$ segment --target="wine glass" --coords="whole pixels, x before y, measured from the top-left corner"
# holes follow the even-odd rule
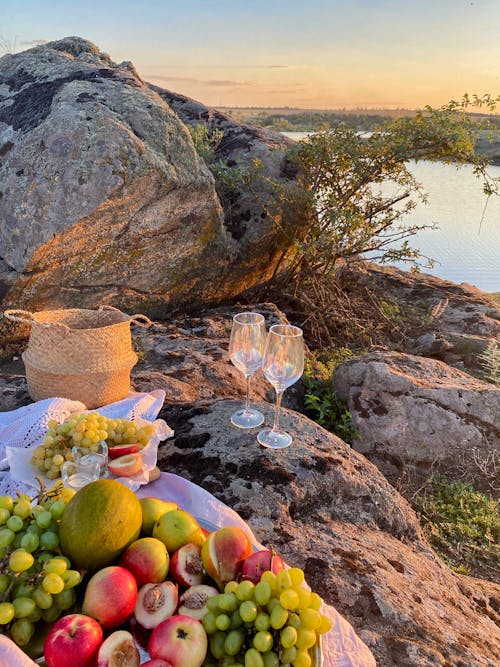
[[[279,430],[279,418],[282,395],[285,389],[295,383],[302,376],[304,365],[304,356],[303,333],[301,329],[295,326],[279,324],[271,327],[267,338],[262,366],[263,373],[276,390],[277,397],[274,423],[272,428],[265,429],[258,433],[257,439],[259,443],[265,447],[276,449],[281,449],[289,446],[293,438],[287,433]]]
[[[264,420],[264,415],[258,411],[249,407],[249,385],[251,376],[262,364],[262,359],[265,342],[265,321],[263,315],[255,312],[243,312],[234,316],[229,346],[229,353],[232,363],[246,375],[246,396],[245,407],[235,412],[231,417],[231,423],[240,428],[253,428],[261,425]]]

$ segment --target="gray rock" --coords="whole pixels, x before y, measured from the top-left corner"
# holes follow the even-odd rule
[[[493,666],[500,651],[500,632],[494,621],[500,621],[495,601],[500,594],[500,586],[454,574],[436,557],[423,537],[416,516],[407,503],[369,462],[334,436],[299,414],[284,410],[281,425],[295,438],[290,448],[279,452],[266,450],[258,445],[255,432],[244,432],[229,425],[229,417],[239,404],[229,399],[175,409],[167,406],[162,414],[176,431],[175,439],[165,442],[159,453],[159,465],[164,470],[181,475],[206,488],[246,519],[260,541],[275,548],[289,564],[304,568],[309,584],[349,620],[373,652],[380,667],[426,667],[433,665]],[[256,406],[266,414],[268,424],[272,418],[272,407],[263,403]]]
[[[403,468],[424,464],[427,469],[431,464],[438,467],[457,479],[467,474],[482,486],[500,487],[498,463],[500,459],[500,388],[483,382],[442,362],[422,357],[392,352],[376,352],[349,360],[338,366],[334,373],[334,387],[339,396],[346,400],[359,436],[352,445],[358,450],[379,461],[385,458]]]
[[[415,274],[391,267],[382,267],[368,261],[364,266],[365,271],[356,273],[354,277],[357,287],[376,291],[380,299],[389,299],[407,313],[412,315],[413,322],[400,344],[402,351],[443,360],[481,375],[483,368],[482,356],[486,348],[500,344],[500,310],[489,294],[465,283],[458,285],[424,273]]]
[[[246,383],[243,374],[234,367],[228,356],[228,341],[232,324],[232,316],[248,307],[234,306],[206,310],[195,315],[155,324],[154,328],[148,330],[136,328],[133,333],[134,344],[140,360],[132,373],[132,382],[137,391],[148,391],[155,388],[166,390],[165,404],[174,406],[225,397],[244,400]],[[266,400],[272,403],[275,399],[274,390],[259,369],[250,379],[250,400]],[[256,304],[251,309],[265,315],[267,327],[277,323],[287,323],[286,316],[272,304]],[[297,409],[301,402],[301,383],[297,383],[286,392],[283,404]]]
[[[414,354],[422,356],[430,356],[443,355],[454,347],[452,344],[434,333],[427,333],[418,337],[415,343],[415,347]]]
[[[214,159],[220,165],[246,170],[251,174],[251,184],[230,183],[227,177],[219,177],[215,169],[215,185],[223,206],[225,223],[227,229],[238,244],[240,262],[251,270],[255,264],[255,255],[260,255],[263,261],[259,267],[261,283],[272,275],[276,261],[288,246],[287,235],[296,238],[302,226],[302,210],[288,203],[284,212],[274,205],[274,194],[268,183],[269,179],[285,184],[293,181],[296,174],[295,168],[284,157],[284,150],[295,142],[278,133],[264,128],[234,122],[230,116],[183,95],[151,85],[152,89],[160,95],[177,114],[182,121],[191,127],[202,126],[213,132],[220,133],[221,139],[214,152]],[[276,234],[276,227],[294,231],[281,237]],[[254,168],[254,162],[259,162],[259,170]],[[270,206],[272,214],[267,210]]]
[[[273,269],[273,258],[283,241],[276,227],[267,221],[242,234],[243,244],[226,226],[211,174],[196,151],[187,128],[159,95],[141,80],[129,62],[118,65],[88,41],[73,36],[0,59],[0,289],[3,305],[35,309],[53,307],[93,307],[102,302],[164,316],[166,304],[209,302],[240,293]]]

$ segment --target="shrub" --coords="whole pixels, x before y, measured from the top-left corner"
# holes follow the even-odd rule
[[[303,378],[303,382],[305,389],[304,405],[309,416],[320,425],[332,432],[349,444],[357,437],[358,433],[352,422],[352,417],[344,401],[339,398],[333,388],[333,373],[336,366],[352,357],[353,353],[347,348],[329,348],[317,353],[307,360]]]
[[[429,484],[422,493],[415,498],[416,507],[421,516],[425,531],[430,542],[453,569],[466,574],[475,566],[497,568],[500,561],[500,506],[499,501],[475,490],[471,484],[460,482],[447,482],[441,475],[432,478]]]

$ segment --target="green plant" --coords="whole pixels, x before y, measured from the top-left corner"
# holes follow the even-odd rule
[[[359,435],[352,422],[352,417],[344,401],[340,399],[333,388],[333,371],[338,364],[352,357],[353,353],[347,348],[329,348],[311,356],[307,361],[303,377],[305,389],[304,403],[306,411],[312,419],[328,430],[336,434],[348,444]]]
[[[416,507],[419,512],[427,535],[430,542],[448,564],[458,571],[468,573],[472,567],[479,566],[497,568],[500,561],[500,502],[475,490],[471,484],[460,482],[449,482],[441,476],[434,476],[420,494],[414,498]]]
[[[478,357],[481,367],[482,372],[481,374],[482,378],[491,383],[496,385],[500,385],[500,348],[496,342],[492,341],[488,345],[484,351]]]
[[[396,302],[392,301],[380,300],[380,306],[382,311],[386,318],[392,321],[397,324],[401,322],[403,318],[400,306]]]
[[[474,147],[482,126],[471,119],[466,111],[471,106],[484,106],[494,110],[496,101],[487,96],[470,100],[466,95],[460,103],[453,102],[439,109],[428,107],[411,117],[393,119],[380,124],[369,137],[362,137],[354,129],[342,124],[313,135],[292,147],[288,153],[288,159],[298,176],[292,188],[285,188],[281,197],[301,200],[304,210],[301,227],[293,229],[294,255],[284,254],[281,278],[284,283],[297,276],[314,276],[319,279],[334,274],[339,266],[368,257],[383,263],[406,261],[416,269],[423,264],[427,266],[433,262],[410,246],[408,239],[421,230],[433,226],[426,224],[405,224],[405,218],[419,200],[426,202],[426,194],[408,169],[409,160],[437,160],[458,165],[472,164],[474,173],[481,178],[486,195],[498,194],[498,181],[487,174],[487,157],[475,156]]]
[[[195,147],[195,148],[199,154],[209,166],[216,160],[216,154],[224,134],[220,129],[211,129],[205,125],[201,124],[196,124],[198,125],[188,127]]]

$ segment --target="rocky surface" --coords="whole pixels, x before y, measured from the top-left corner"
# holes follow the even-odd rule
[[[173,407],[218,398],[239,396],[244,400],[245,390],[245,380],[243,374],[234,367],[228,357],[228,342],[234,313],[250,310],[250,306],[237,305],[211,309],[161,322],[155,322],[153,327],[145,329],[136,326],[132,328],[133,345],[139,359],[137,365],[132,369],[131,380],[133,388],[138,391],[149,391],[153,389],[163,389],[166,393],[165,404]],[[10,410],[30,402],[24,372],[24,367],[20,357],[21,349],[19,345],[13,359],[0,361],[0,410]],[[250,398],[273,402],[275,398],[274,390],[259,370],[250,379]],[[286,317],[274,304],[256,304],[251,308],[265,315],[267,325],[289,322]],[[283,404],[293,408],[300,408],[302,387],[300,381],[286,392]]]
[[[261,266],[263,280],[271,276],[275,257],[281,254],[283,244],[287,245],[286,236],[281,239],[276,238],[276,222],[280,228],[293,229],[290,237],[295,239],[301,226],[299,211],[289,201],[284,211],[276,209],[272,187],[269,187],[268,179],[284,183],[294,179],[295,169],[283,156],[284,150],[294,142],[279,133],[260,127],[237,123],[230,116],[190,98],[150,84],[151,88],[162,97],[186,125],[206,128],[210,136],[219,135],[219,139],[214,145],[212,159],[219,167],[223,166],[222,175],[215,169],[215,185],[223,205],[225,224],[231,235],[238,242],[239,257],[242,267],[255,261],[253,257],[256,245],[261,248],[263,262]],[[231,175],[231,168],[236,169]]]
[[[390,479],[413,468],[445,470],[450,478],[459,479],[468,474],[480,488],[500,490],[500,387],[485,383],[440,361],[394,352],[375,352],[346,361],[335,369],[333,382],[337,394],[346,401],[359,435],[353,442],[354,448],[370,457]]]
[[[402,351],[438,359],[457,367],[481,373],[484,365],[481,356],[487,348],[500,346],[500,310],[491,297],[474,286],[463,283],[458,285],[424,273],[413,274],[391,267],[382,267],[372,263],[366,263],[364,273],[356,272],[353,276],[354,290],[358,287],[367,287],[399,311],[393,319],[392,325],[403,332]],[[405,324],[410,330],[405,331]]]
[[[183,95],[151,85],[152,89],[159,94],[175,112],[183,122],[192,127],[203,126],[212,134],[219,133],[220,139],[214,147],[214,161],[228,166],[252,170],[255,159],[265,167],[265,174],[275,179],[288,179],[294,175],[288,172],[290,165],[283,161],[283,151],[294,142],[277,132],[273,132],[261,127],[236,123],[230,116]],[[222,197],[226,226],[242,247],[241,260],[245,262],[245,246],[254,244],[262,233],[266,234],[268,214],[266,208],[271,196],[256,178],[251,188],[228,187],[219,182],[216,175],[216,186]]]
[[[500,586],[453,574],[433,553],[422,535],[416,516],[407,503],[369,462],[338,439],[296,412],[285,411],[281,425],[293,435],[294,441],[289,449],[278,452],[261,449],[253,432],[243,432],[229,426],[229,417],[239,404],[231,399],[187,406],[175,411],[167,406],[162,414],[177,432],[175,438],[160,448],[159,463],[162,469],[182,475],[206,488],[237,511],[248,521],[259,540],[276,548],[289,563],[304,568],[308,581],[353,624],[357,632],[374,653],[379,667],[444,666],[464,667],[493,666],[500,651],[499,608]],[[272,407],[263,403],[256,406],[266,413],[268,423],[272,417]]]
[[[196,152],[188,130],[162,97],[141,80],[130,63],[116,64],[90,42],[73,36],[0,59],[0,293],[3,304],[34,309],[54,307],[94,306],[103,302],[158,315],[170,304],[208,302],[237,294],[272,271],[273,260],[283,240],[268,219],[255,228],[255,221],[237,233],[227,227],[210,172]]]
[[[303,567],[312,586],[340,611],[351,623],[376,656],[378,667],[494,667],[500,650],[500,586],[453,573],[435,556],[422,534],[416,515],[407,503],[366,458],[297,412],[284,409],[281,424],[295,437],[291,447],[281,452],[264,451],[256,442],[255,434],[230,427],[230,414],[242,404],[233,397],[243,394],[243,379],[226,358],[231,316],[244,308],[235,305],[161,323],[149,330],[134,329],[134,341],[141,360],[132,373],[135,389],[165,388],[167,396],[161,416],[175,429],[175,438],[160,446],[159,463],[162,469],[182,475],[207,489],[242,515],[249,523],[259,540],[279,550],[289,563]],[[0,409],[7,410],[29,402],[19,360],[0,364]],[[252,379],[252,399],[273,400],[269,387],[261,375]],[[272,304],[257,304],[254,308],[265,314],[268,325],[285,317]],[[259,401],[257,405],[271,422],[273,412],[272,403]],[[301,404],[291,387],[284,395],[295,405]]]

